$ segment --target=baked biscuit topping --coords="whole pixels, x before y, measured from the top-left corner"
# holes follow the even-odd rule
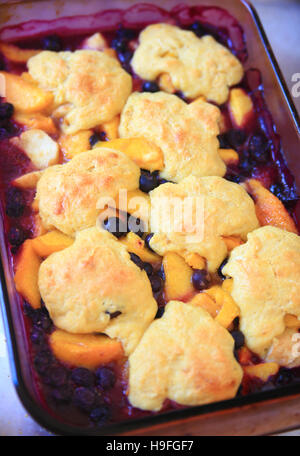
[[[267,351],[275,338],[284,332],[285,328],[284,316],[291,313],[300,319],[300,237],[295,234],[270,226],[266,226],[249,233],[247,243],[234,249],[231,254],[228,262],[223,269],[223,273],[233,278],[232,297],[239,306],[241,311],[240,329],[244,333],[248,347],[260,356],[265,357]]]
[[[239,236],[245,240],[248,233],[259,226],[255,213],[254,203],[250,197],[240,185],[230,182],[220,177],[206,177],[198,178],[191,176],[182,180],[179,184],[167,183],[150,192],[151,206],[151,230],[154,234],[150,241],[151,248],[161,255],[169,251],[182,251],[195,252],[207,259],[209,271],[215,271],[227,255],[227,246],[225,240],[221,237],[232,236]],[[192,217],[187,224],[182,224],[182,229],[176,232],[178,224],[178,214],[171,204],[177,200],[192,202]],[[164,226],[170,227],[169,231],[163,230]],[[172,208],[168,213],[167,207]],[[163,207],[160,205],[163,200]],[[165,221],[170,223],[165,225]]]
[[[240,62],[230,51],[220,44],[211,36],[205,36],[199,39],[193,32],[184,30],[169,24],[157,24],[148,26],[139,36],[140,44],[135,52],[131,63],[134,70],[142,79],[154,80],[163,74],[168,74],[174,87],[182,91],[187,98],[194,99],[201,95],[212,101],[221,104],[227,100],[229,92],[229,87],[240,82],[243,76],[243,68]]]
[[[42,263],[39,273],[39,286],[42,297],[53,321],[56,326],[71,333],[83,333],[102,332],[113,338],[121,339],[126,354],[131,353],[149,324],[154,318],[157,307],[146,272],[137,267],[131,260],[126,248],[107,232],[101,232],[96,228],[91,228],[77,233],[75,242],[70,247],[51,255]],[[115,318],[110,318],[116,312],[122,312]]]
[[[62,129],[66,133],[71,134],[81,130],[92,128],[104,122],[110,121],[115,116],[120,113],[132,89],[132,83],[131,76],[122,69],[118,61],[102,52],[85,50],[79,50],[74,52],[58,52],[44,51],[29,59],[28,64],[29,73],[38,84],[42,88],[53,93],[56,108],[65,104],[65,115],[63,119]]]
[[[198,405],[234,397],[242,379],[242,370],[233,355],[234,341],[230,334],[221,326],[213,320],[209,313],[199,307],[194,307],[178,301],[170,301],[167,305],[163,317],[155,321],[148,327],[136,349],[129,358],[129,400],[133,406],[146,410],[159,411],[162,407],[165,399],[170,399],[184,405]]]
[[[100,197],[117,197],[119,189],[136,190],[139,185],[140,168],[123,153],[112,149],[104,148],[97,148],[75,156],[68,164],[53,166],[45,170],[37,185],[36,201],[38,202],[39,212],[45,226],[49,228],[55,227],[66,234],[73,235],[76,231],[93,226],[102,208],[97,208]]]
[[[220,112],[218,108],[201,100],[188,104],[174,95],[159,92],[157,93],[135,93],[130,96],[122,113],[119,130],[120,138],[143,137],[157,146],[162,150],[164,157],[164,167],[160,174],[166,179],[177,182],[190,175],[201,176],[213,175],[222,176],[226,173],[226,166],[218,154],[219,144],[217,137],[219,132],[218,123],[220,116]]]

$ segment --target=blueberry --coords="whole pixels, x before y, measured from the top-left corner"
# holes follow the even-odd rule
[[[208,272],[204,269],[196,269],[193,271],[192,280],[193,286],[198,290],[202,290],[207,288],[210,282],[210,277]]]
[[[228,258],[227,258],[225,259],[224,259],[220,266],[219,265],[218,272],[219,276],[223,279],[226,279],[226,275],[225,277],[222,273],[223,266],[224,267],[228,260]]]
[[[237,129],[231,129],[226,133],[226,137],[228,142],[232,148],[236,149],[238,148],[244,143],[246,139],[246,135],[244,131]]]
[[[144,264],[142,260],[135,254],[131,252],[128,253],[130,253],[130,257],[131,261],[132,261],[141,269],[145,268],[144,267]]]
[[[186,100],[184,95],[182,91],[177,91],[173,94],[175,95],[179,98],[183,100],[184,101]]]
[[[158,173],[156,172],[151,173],[148,171],[143,170],[141,174],[139,182],[139,186],[140,190],[146,193],[148,193],[159,185],[158,177]]]
[[[289,203],[290,202],[295,201],[300,198],[299,197],[296,190],[294,185],[290,187],[284,186],[283,184],[277,183],[272,185],[271,184],[270,191],[285,204]]]
[[[163,307],[159,307],[155,316],[155,319],[161,318],[163,315],[165,311],[165,308]]]
[[[66,369],[62,366],[55,366],[48,370],[47,373],[48,380],[51,385],[58,387],[63,386],[67,381],[68,376],[67,373]]]
[[[95,133],[91,135],[89,139],[90,146],[92,147],[98,142],[102,140],[101,135],[99,133]]]
[[[122,38],[114,38],[111,42],[110,47],[114,49],[119,53],[119,52],[123,52],[126,51],[127,45],[127,41],[125,38],[121,37]]]
[[[34,325],[36,328],[40,328],[46,331],[50,330],[52,326],[52,321],[46,308],[47,307],[41,307],[40,309],[36,309],[36,310],[32,318]]]
[[[9,231],[8,235],[8,239],[11,245],[16,246],[18,246],[22,244],[25,238],[24,233],[21,229],[16,227],[12,227]]]
[[[119,59],[122,64],[129,64],[130,60],[131,61],[133,54],[133,52],[129,50],[126,50],[126,51],[118,53],[118,57]]]
[[[124,221],[117,217],[111,217],[107,219],[103,222],[103,224],[104,228],[116,237],[120,238],[125,235],[128,231],[128,227],[127,222]]]
[[[161,277],[157,274],[153,274],[150,278],[150,282],[152,289],[153,292],[159,292],[161,289],[163,284],[162,281]]]
[[[160,89],[157,83],[153,81],[145,81],[142,86],[142,91],[145,92],[150,92],[152,93],[160,91]]]
[[[32,319],[35,313],[35,309],[33,309],[31,305],[29,303],[25,302],[24,303],[23,308],[24,316],[25,314],[28,318]]]
[[[201,37],[205,35],[207,33],[202,25],[197,21],[191,25],[191,30],[197,35],[195,36]]]
[[[218,138],[220,146],[220,148],[225,149],[230,149],[231,147],[231,146],[228,141],[226,134],[227,133],[222,133],[224,134],[219,134],[217,138]]]
[[[128,231],[132,232],[141,237],[144,235],[145,231],[145,226],[143,222],[140,218],[137,218],[129,214],[128,213],[128,218],[127,223]]]
[[[232,174],[229,174],[225,176],[226,180],[227,180],[231,181],[229,182],[240,183],[242,179],[241,176]]]
[[[52,398],[57,402],[66,403],[70,401],[72,397],[73,392],[71,387],[69,386],[71,385],[63,385],[62,387],[56,388],[52,391]]]
[[[3,127],[0,127],[0,140],[2,140],[8,138],[10,135],[7,129]]]
[[[97,422],[97,423],[101,422],[102,423],[106,422],[109,418],[110,414],[108,407],[104,405],[103,405],[93,409],[90,413],[90,418],[93,422]]]
[[[42,330],[38,328],[33,328],[31,332],[30,338],[33,344],[38,345],[40,345],[43,341],[44,343],[44,334]]]
[[[135,37],[135,33],[134,30],[123,28],[121,28],[117,30],[116,35],[117,38],[127,40],[127,41],[131,40]]]
[[[260,134],[255,134],[250,138],[249,145],[249,150],[251,157],[255,160],[260,163],[265,163],[270,159],[269,145],[268,141],[264,135]]]
[[[158,181],[158,185],[160,185],[171,182],[172,181],[168,181],[168,180],[163,178],[159,178]]]
[[[84,387],[80,386],[82,387],[79,387],[74,390],[73,399],[74,404],[78,407],[85,411],[90,411],[93,406],[95,402],[96,398],[96,394],[95,393],[91,388]]]
[[[60,38],[56,35],[50,35],[46,37],[45,37],[43,41],[43,49],[46,50],[57,52],[61,51],[62,49],[62,44]]]
[[[151,276],[153,272],[153,268],[151,264],[149,263],[144,263],[143,266],[143,268],[146,272],[149,278]]]
[[[278,386],[285,386],[289,384],[293,381],[294,377],[292,371],[287,368],[281,368],[275,381],[275,384]]]
[[[246,176],[250,174],[254,166],[253,160],[247,157],[242,157],[239,163],[239,168],[241,173]]]
[[[19,217],[23,214],[24,210],[24,201],[23,196],[21,191],[15,187],[10,187],[6,194],[6,213],[9,217],[13,217],[15,218]]]
[[[6,120],[11,118],[13,114],[14,110],[14,106],[10,103],[1,103],[0,106],[0,120]]]
[[[114,372],[110,369],[105,367],[101,367],[96,370],[96,372],[97,384],[103,388],[104,389],[109,389],[113,387],[116,381],[116,378]]]
[[[40,374],[44,374],[48,369],[52,361],[52,356],[50,352],[46,350],[44,351],[42,351],[37,354],[34,359],[34,364],[36,369]]]
[[[153,250],[150,245],[150,243],[149,245],[150,241],[154,234],[152,233],[148,234],[145,238],[145,244],[149,250],[151,250],[153,253]]]
[[[117,317],[123,313],[119,311],[112,312],[112,313],[108,311],[105,311],[106,314],[109,314],[111,320],[112,319],[113,319]]]
[[[4,62],[0,57],[0,71],[1,71],[5,70],[5,66]]]
[[[88,387],[93,385],[94,383],[94,377],[93,373],[89,370],[87,369],[82,367],[78,367],[78,368],[73,369],[71,376],[71,380],[78,385]]]
[[[238,330],[235,330],[231,332],[231,336],[232,336],[235,342],[234,348],[237,350],[242,347],[245,343],[245,339],[243,334],[242,332]]]

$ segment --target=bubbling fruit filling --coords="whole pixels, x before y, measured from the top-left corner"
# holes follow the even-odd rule
[[[176,6],[171,12],[146,4],[111,12],[111,28],[104,27],[107,17],[102,11],[94,16],[94,29],[86,25],[87,16],[79,16],[76,38],[68,27],[68,18],[30,23],[28,28],[8,27],[2,31],[0,46],[0,72],[6,83],[6,95],[0,102],[0,189],[7,249],[12,262],[19,304],[23,313],[37,394],[49,412],[59,420],[79,427],[99,426],[195,405],[200,405],[281,387],[300,381],[300,356],[293,351],[293,342],[300,328],[300,240],[295,208],[298,199],[293,178],[284,161],[280,140],[265,101],[259,69],[243,70],[248,54],[242,27],[224,8]],[[201,200],[203,233],[189,231],[196,213],[193,209],[182,232],[175,231],[176,217],[167,211],[173,198]],[[162,212],[157,216],[157,196],[166,198]],[[164,215],[172,229],[164,233],[159,222]],[[119,190],[126,190],[125,202]]]

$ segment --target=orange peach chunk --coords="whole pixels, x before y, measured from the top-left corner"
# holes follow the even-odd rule
[[[238,88],[233,88],[235,89],[231,89],[229,99],[229,113],[230,111],[232,121],[236,124],[237,127],[242,127],[253,113],[253,104],[251,99],[249,95],[242,89]]]
[[[59,138],[58,142],[62,151],[66,158],[71,159],[76,155],[83,152],[87,151],[91,149],[91,145],[90,144],[89,139],[93,133],[92,130],[83,130],[71,135],[63,135]]]
[[[228,329],[234,319],[240,315],[240,312],[238,307],[232,298],[230,294],[221,287],[217,285],[205,291],[209,296],[213,298],[220,308],[220,310],[216,317],[216,321],[224,327]]]
[[[117,139],[119,135],[118,136],[118,132],[120,121],[120,116],[115,116],[112,120],[102,124],[99,129],[100,131],[104,131],[105,132],[107,137],[110,141],[113,140]]]
[[[32,114],[25,114],[16,112],[13,117],[14,121],[23,125],[29,129],[38,129],[42,130],[48,134],[54,135],[57,133],[57,129],[54,123],[52,118],[38,113]]]
[[[55,252],[62,250],[68,247],[73,244],[74,240],[71,238],[60,232],[55,230],[47,233],[41,236],[37,237],[32,240],[32,245],[34,250],[40,257],[44,258]]]
[[[3,55],[9,60],[16,63],[27,63],[28,59],[36,55],[42,51],[38,50],[28,49],[23,49],[11,44],[10,44],[2,42],[0,44],[0,50]]]
[[[7,101],[13,104],[16,111],[23,113],[30,114],[44,111],[52,105],[53,101],[53,95],[49,92],[44,91],[35,85],[26,81],[20,76],[2,71],[1,70],[0,75],[4,76],[5,80],[5,97]]]
[[[293,220],[280,200],[268,190],[258,181],[254,179],[250,179],[246,181],[246,188],[255,201],[256,214],[259,221],[262,226],[269,225],[273,226],[298,234],[298,231]]]
[[[33,308],[39,308],[40,306],[41,298],[38,285],[38,274],[41,260],[33,248],[31,240],[26,240],[22,247],[17,263],[15,278],[14,278],[17,291],[21,294],[26,301],[30,303]]]
[[[284,322],[286,327],[289,328],[294,328],[299,329],[300,327],[300,320],[295,316],[290,314],[286,314],[284,318]]]
[[[193,270],[185,261],[181,256],[174,252],[167,252],[163,258],[163,265],[165,276],[165,294],[167,301],[174,300],[181,300],[186,298],[191,295],[195,292],[194,288],[192,284],[192,280]]]
[[[72,366],[80,367],[84,367],[89,369],[93,369],[102,364],[107,364],[113,361],[120,360],[124,355],[122,344],[115,339],[111,339],[107,336],[101,334],[97,335],[91,334],[73,334],[57,329],[51,335],[49,339],[50,346],[54,354],[59,360]]]
[[[103,142],[97,143],[96,147],[100,146],[115,149],[124,153],[131,159],[141,168],[149,170],[149,171],[160,170],[162,169],[164,164],[162,151],[159,147],[143,138],[120,138],[107,142]]]
[[[227,166],[230,165],[237,165],[239,161],[239,156],[237,152],[233,149],[219,149],[219,154],[222,159]]]
[[[206,293],[205,292],[201,292],[194,296],[192,300],[188,303],[195,306],[199,306],[206,310],[214,319],[218,314],[220,310],[220,306]]]
[[[279,369],[279,365],[277,363],[273,362],[268,362],[270,363],[263,363],[255,365],[249,366],[244,367],[244,369],[245,373],[252,377],[256,377],[260,379],[265,382],[267,381],[270,376],[276,375]]]
[[[24,189],[35,189],[38,182],[41,177],[43,172],[41,171],[34,171],[29,173],[28,173],[21,176],[17,178],[13,181],[13,184],[18,187]]]
[[[130,232],[123,238],[121,238],[120,242],[125,245],[128,251],[135,254],[140,257],[143,262],[147,262],[158,266],[161,262],[161,257],[155,253],[152,252],[146,247],[144,242],[139,236],[132,232]]]
[[[236,247],[242,244],[243,242],[241,238],[237,236],[222,236],[222,238],[226,245],[228,251],[230,251],[234,249]]]

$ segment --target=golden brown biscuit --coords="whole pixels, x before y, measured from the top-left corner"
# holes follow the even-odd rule
[[[283,333],[274,339],[265,359],[268,362],[275,362],[282,366],[290,368],[300,366],[300,336],[299,332],[295,329],[287,328]]]
[[[116,197],[120,189],[134,190],[139,187],[140,168],[121,152],[106,148],[96,148],[79,154],[66,164],[53,166],[45,170],[37,185],[36,199],[38,203],[40,215],[45,226],[49,228],[55,227],[68,235],[72,235],[79,230],[94,226],[101,209],[98,204],[101,197]]]
[[[243,76],[243,67],[237,58],[226,48],[220,44],[211,36],[206,36],[199,38],[192,32],[167,24],[157,24],[146,27],[139,36],[140,43],[131,62],[134,71],[142,78],[148,80],[154,80],[163,74],[168,74],[174,87],[183,92],[186,97],[194,99],[201,95],[219,104],[223,103],[228,99],[229,87],[240,82]]]
[[[59,328],[72,333],[85,333],[99,332],[104,333],[111,337],[120,339],[127,355],[132,352],[149,324],[153,320],[157,310],[157,304],[153,297],[150,283],[145,271],[136,266],[131,260],[125,246],[120,243],[109,232],[101,232],[96,228],[91,228],[77,233],[76,240],[70,247],[51,255],[42,263],[39,273],[39,287],[41,295],[55,325]],[[110,315],[116,312],[122,312],[119,316],[111,319]]]
[[[182,405],[198,405],[226,399],[234,397],[242,379],[242,370],[233,355],[234,342],[229,332],[213,320],[207,311],[199,307],[194,307],[178,301],[170,301],[167,305],[163,317],[152,322],[144,334],[136,349],[129,358],[129,400],[133,406],[146,410],[159,411],[162,407],[165,399],[171,399]]]
[[[195,252],[207,259],[209,271],[215,271],[227,255],[227,245],[221,236],[239,236],[246,241],[247,233],[259,227],[253,201],[244,189],[239,185],[228,181],[220,177],[200,177],[191,176],[184,179],[178,184],[168,183],[161,185],[150,193],[151,205],[151,215],[150,219],[151,231],[154,235],[150,241],[151,248],[161,256],[170,251],[181,252],[179,251]],[[173,208],[177,201],[184,203],[183,208],[186,212]],[[183,216],[183,222],[181,227],[181,216]]]
[[[166,179],[177,182],[190,175],[202,176],[211,175],[223,176],[226,171],[226,167],[219,154],[219,142],[217,138],[219,131],[218,122],[221,114],[217,107],[200,100],[187,104],[175,95],[158,92],[156,93],[133,93],[128,99],[121,116],[119,131],[120,138],[143,137],[160,147],[164,156],[164,167],[160,174]]]
[[[300,237],[295,234],[270,226],[266,226],[249,233],[247,243],[234,249],[231,254],[228,262],[222,270],[223,274],[233,278],[232,297],[239,306],[241,311],[240,327],[245,336],[248,347],[263,358],[275,338],[284,332],[285,328],[284,318],[286,313],[300,317]]]
[[[92,128],[110,120],[120,113],[132,89],[132,80],[130,75],[122,69],[118,61],[102,52],[87,50],[80,50],[73,52],[58,52],[44,51],[28,60],[29,73],[38,83],[40,87],[53,93],[56,107],[64,105],[65,111],[62,128],[65,133],[71,134],[81,130]]]

